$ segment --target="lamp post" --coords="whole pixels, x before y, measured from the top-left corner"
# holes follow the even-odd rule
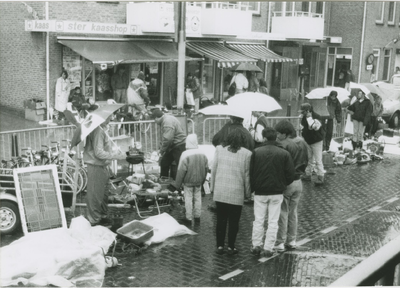
[[[178,73],[177,78],[178,76],[177,83],[177,107],[179,111],[183,112],[184,100],[184,95],[185,73],[185,61],[186,55],[185,51],[186,47],[185,42],[186,34],[185,36],[186,7],[186,2],[174,2],[174,7],[175,29],[175,40],[178,44]]]

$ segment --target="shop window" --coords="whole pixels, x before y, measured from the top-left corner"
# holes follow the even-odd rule
[[[388,9],[389,7],[388,21],[388,25],[394,25],[395,23],[395,17],[396,3],[394,2],[389,2],[389,6]]]
[[[383,24],[384,14],[384,12],[385,2],[383,2],[377,5],[381,6],[377,10],[379,14],[378,13],[377,18],[375,22],[377,24]]]
[[[298,66],[297,62],[288,62],[282,64],[282,80],[281,84],[282,89],[293,88],[297,88],[298,72]],[[297,54],[298,52],[296,49],[292,50],[285,49],[284,53],[283,51],[283,56],[289,58],[296,59],[298,58]]]
[[[319,64],[317,78],[317,87],[324,87],[325,66],[326,64],[326,54],[324,53],[319,53]]]
[[[155,105],[160,104],[160,95],[161,67],[162,63],[154,62],[150,62],[146,63],[134,63],[129,65],[127,71],[129,71],[129,81],[132,81],[137,78],[140,72],[143,72],[145,77],[145,83],[147,87],[148,95],[151,101],[151,105]]]
[[[205,58],[203,71],[202,80],[204,95],[213,95],[215,83],[214,82],[214,73],[216,65],[216,64],[215,60],[209,58]]]
[[[389,76],[390,72],[389,73],[390,64],[391,54],[391,50],[389,49],[385,49],[384,53],[383,66],[383,73],[382,80],[389,80]]]
[[[335,60],[335,56],[333,55],[328,55],[328,59],[327,76],[327,86],[334,86],[333,84],[334,78]]]
[[[82,80],[83,84],[83,88],[82,90],[85,97],[86,98],[93,98],[94,96],[93,89],[93,85],[94,73],[93,66],[92,62],[86,59],[84,59],[83,64],[84,62],[83,71],[84,71]]]
[[[69,80],[71,85],[71,90],[75,88],[76,87],[80,87],[81,85],[82,62],[80,55],[75,52],[68,47],[63,46],[63,55],[63,69],[67,70]],[[58,76],[59,78],[61,74],[61,70],[60,72]]]

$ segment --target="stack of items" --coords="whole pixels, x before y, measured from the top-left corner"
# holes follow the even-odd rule
[[[25,119],[38,122],[39,121],[43,121],[45,117],[46,113],[46,104],[42,100],[34,99],[30,99],[28,100],[24,100],[25,115]]]
[[[383,154],[385,143],[370,139],[363,142],[363,147],[360,149],[353,150],[351,146],[351,139],[344,139],[343,144],[335,154],[334,157],[334,162],[338,165],[347,165],[356,163],[361,164],[366,163],[372,160],[383,160]]]

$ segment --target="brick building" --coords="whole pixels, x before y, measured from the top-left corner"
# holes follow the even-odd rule
[[[232,72],[228,69],[235,63],[244,62],[256,63],[265,73],[257,76],[266,78],[271,95],[286,99],[297,97],[300,92],[307,92],[316,87],[338,85],[339,69],[352,69],[356,82],[368,82],[372,80],[388,80],[400,62],[400,52],[398,48],[400,7],[396,2],[236,2],[232,4],[222,2],[188,2],[188,14],[192,20],[198,11],[199,19],[186,27],[186,72],[199,73],[205,96],[220,99],[226,97],[227,89],[223,79]],[[177,53],[173,27],[173,11],[161,11],[161,7],[171,10],[171,6],[150,6],[143,2],[68,2],[0,2],[0,8],[3,13],[0,19],[0,58],[2,65],[0,73],[0,104],[19,112],[23,112],[23,100],[33,98],[45,100],[49,93],[50,105],[54,104],[55,84],[63,68],[70,69],[73,85],[80,85],[86,96],[94,97],[98,100],[103,100],[110,96],[97,81],[100,75],[111,77],[118,65],[127,65],[130,76],[134,78],[139,70],[151,72],[146,82],[153,93],[153,104],[164,104],[167,99],[177,97]],[[106,34],[77,31],[59,32],[49,31],[49,56],[46,58],[47,30],[29,30],[25,25],[25,20],[41,20],[47,23],[46,19],[81,25],[97,23],[111,23],[120,27],[136,27],[132,33]],[[112,42],[128,42],[139,50],[155,51],[159,47],[164,47],[162,53],[169,55],[148,60],[145,53],[123,61],[101,59],[97,62],[92,52],[101,52],[100,45]],[[116,44],[109,49],[108,54],[117,54],[122,45]],[[156,47],[147,41],[151,40],[161,44]],[[45,76],[47,68],[49,72],[48,83]],[[88,47],[87,42],[100,44]],[[139,15],[145,16],[138,23]],[[254,47],[258,53],[250,52]]]

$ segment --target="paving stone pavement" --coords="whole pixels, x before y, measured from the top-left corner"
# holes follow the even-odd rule
[[[310,182],[303,182],[304,190],[299,206],[298,242],[309,249],[287,252],[263,262],[250,253],[253,212],[252,204],[244,204],[236,246],[240,252],[236,255],[216,255],[215,250],[215,232],[216,214],[206,209],[212,202],[211,194],[204,197],[200,224],[188,225],[198,234],[194,236],[181,236],[168,239],[162,244],[152,245],[138,253],[118,252],[114,253],[121,265],[106,271],[103,287],[219,287],[238,286],[243,287],[274,286],[327,286],[381,247],[400,234],[400,212],[396,210],[400,205],[400,196],[398,182],[400,175],[400,156],[386,155],[385,160],[362,165],[340,166],[330,169],[323,186],[315,186]],[[139,218],[132,208],[118,210],[124,217],[124,223]],[[176,205],[171,211],[164,209],[179,221],[183,218],[183,205]],[[2,237],[0,245],[4,246],[23,235],[19,234],[9,237]],[[238,275],[223,280],[218,277],[237,271]],[[84,214],[84,209],[78,208],[75,215]],[[116,212],[110,208],[110,213]]]

